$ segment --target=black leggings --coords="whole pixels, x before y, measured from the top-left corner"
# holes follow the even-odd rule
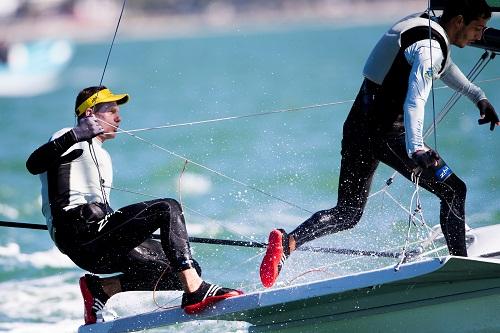
[[[98,274],[123,273],[119,276],[123,291],[132,290],[152,290],[163,272],[164,277],[158,286],[159,289],[183,289],[176,272],[193,267],[201,273],[199,266],[192,258],[182,210],[178,202],[173,199],[159,199],[133,204],[122,208],[114,212],[103,223],[100,231],[100,222],[106,213],[106,208],[103,204],[95,203],[82,205],[61,214],[54,220],[56,245],[66,254],[82,269]],[[151,238],[152,233],[160,228],[161,244]]]
[[[374,174],[380,161],[393,168],[409,180],[417,165],[407,156],[404,132],[382,136],[376,133],[376,123],[371,115],[367,115],[374,105],[368,105],[373,99],[367,99],[361,90],[344,125],[344,134],[341,153],[342,157],[339,182],[337,207],[317,212],[291,232],[296,241],[298,246],[322,236],[352,228],[358,223],[362,215],[366,204]],[[465,237],[465,210],[466,184],[453,173],[445,182],[438,182],[434,177],[433,171],[429,169],[424,169],[420,177],[419,185],[434,194],[441,200],[440,213],[440,224],[447,243],[450,254],[460,256],[467,256]]]

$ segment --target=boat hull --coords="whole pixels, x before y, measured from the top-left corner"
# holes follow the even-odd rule
[[[488,332],[499,331],[500,324],[500,261],[493,259],[447,257],[443,260],[433,259],[403,265],[396,271],[393,267],[300,285],[257,292],[228,299],[198,315],[186,315],[178,307],[166,310],[159,310],[117,319],[107,322],[81,327],[78,333],[97,332],[127,332],[197,320],[219,320],[244,321],[253,324],[249,332],[414,332],[418,331],[453,332]]]

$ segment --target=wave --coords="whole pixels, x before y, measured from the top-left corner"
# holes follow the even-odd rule
[[[15,208],[11,206],[6,204],[0,203],[0,215],[2,215],[10,219],[17,219],[19,216],[19,211]]]
[[[182,175],[181,184],[181,188],[182,194],[185,194],[195,196],[200,196],[209,193],[212,187],[212,183],[209,177],[189,172],[187,172]],[[178,179],[175,180],[177,183]]]
[[[12,333],[39,332],[76,332],[78,326],[83,324],[83,304],[78,285],[78,273],[72,272],[42,278],[23,280],[18,279],[0,283],[0,293],[2,297],[0,304],[0,315],[2,319],[0,323],[0,331]]]
[[[72,268],[76,266],[68,257],[62,254],[55,246],[48,250],[31,253],[22,253],[20,247],[17,243],[9,243],[4,246],[0,246],[0,266],[4,267],[5,266],[15,267],[22,266],[29,266],[40,269],[43,268]]]

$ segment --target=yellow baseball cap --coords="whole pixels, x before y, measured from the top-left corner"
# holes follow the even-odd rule
[[[88,108],[91,108],[100,103],[111,102],[116,102],[118,105],[123,104],[128,102],[129,98],[129,94],[113,94],[110,90],[106,88],[95,93],[78,106],[78,107],[75,111],[76,115],[79,116],[83,114]]]

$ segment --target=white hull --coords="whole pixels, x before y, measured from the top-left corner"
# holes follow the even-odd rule
[[[397,272],[392,267],[311,283],[251,293],[226,300],[199,315],[187,315],[178,307],[133,315],[98,324],[80,327],[78,333],[99,332],[129,332],[196,320],[218,320],[245,321],[252,324],[250,332],[418,332],[427,331],[446,332],[481,332],[499,331],[500,324],[500,261],[493,259],[447,257],[443,260],[433,259],[402,265]],[[147,297],[152,298],[150,291]]]

